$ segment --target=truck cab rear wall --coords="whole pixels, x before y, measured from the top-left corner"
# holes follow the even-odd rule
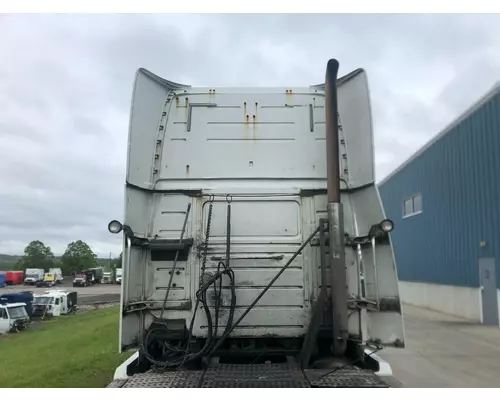
[[[269,282],[267,271],[277,272],[319,224],[319,219],[329,217],[326,193],[325,102],[324,85],[298,88],[219,88],[215,90],[174,84],[140,69],[135,81],[129,129],[125,217],[123,222],[139,240],[179,240],[188,203],[192,204],[186,227],[186,238],[194,240],[193,251],[179,261],[168,303],[172,308],[165,315],[190,321],[193,315],[190,310],[175,308],[196,300],[194,290],[200,278],[200,261],[209,210],[209,195],[215,195],[207,262],[208,273],[216,270],[218,261],[225,259],[227,193],[231,199],[231,264],[237,268],[237,306],[241,309],[251,304]],[[338,81],[338,106],[342,145],[339,150],[341,200],[345,230],[352,236],[366,234],[372,225],[384,220],[384,212],[375,185],[373,139],[369,93],[365,71],[357,70]],[[319,288],[319,249],[312,247],[303,252],[258,303],[264,308],[250,310],[244,325],[234,330],[230,336],[260,338],[270,336],[294,338],[305,336],[310,318],[310,299],[317,296]],[[164,255],[157,258],[153,249],[144,249],[134,244],[123,251],[122,301],[124,308],[140,299],[146,304],[161,304],[166,294],[174,258]],[[397,275],[391,247],[390,243],[379,247],[375,258],[368,249],[363,257],[370,300],[376,301],[377,293],[399,305]],[[348,333],[359,337],[365,326],[364,337],[386,343],[404,342],[401,313],[395,311],[367,313],[365,320],[361,325],[357,313],[349,320]],[[132,312],[121,314],[120,348],[139,346],[140,334],[146,331],[152,320],[149,315],[143,319]],[[346,264],[349,269],[347,281],[349,292],[357,293],[356,251],[347,247]],[[193,334],[199,338],[207,335],[205,316],[200,313],[194,326]],[[225,324],[226,313],[219,323]]]

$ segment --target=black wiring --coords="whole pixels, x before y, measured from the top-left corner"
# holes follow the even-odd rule
[[[144,356],[156,369],[179,368],[185,364],[196,360],[208,354],[218,343],[217,338],[218,320],[222,303],[222,279],[224,275],[228,276],[231,294],[231,301],[229,314],[224,333],[219,339],[220,342],[231,327],[233,323],[236,301],[235,280],[234,271],[226,267],[222,261],[218,265],[217,272],[212,276],[200,287],[196,293],[196,305],[189,328],[187,340],[172,344],[165,337],[169,327],[165,323],[159,322],[158,325],[149,329],[144,338],[141,348]],[[190,352],[189,349],[191,341],[196,313],[200,303],[206,315],[207,325],[207,337],[201,350],[197,352]],[[215,321],[213,321],[211,311],[207,299],[207,292],[212,285],[214,289]]]
[[[266,349],[265,349],[257,356],[256,356],[250,364],[251,365],[252,365],[266,353]]]
[[[217,287],[217,283],[218,282],[214,281],[213,286],[214,293],[215,311],[214,319],[215,321],[214,333],[214,337],[217,337],[218,329],[218,325],[220,306],[222,303],[221,299],[222,287],[222,279],[219,279],[219,287]],[[220,274],[220,268],[222,263],[221,261],[218,265],[216,274]]]
[[[268,290],[319,231],[321,227],[317,227],[300,247],[247,308],[234,324],[233,322],[236,303],[236,297],[234,271],[230,268],[226,267],[223,262],[219,262],[217,272],[212,276],[202,285],[196,293],[196,303],[189,330],[188,338],[183,348],[180,346],[174,347],[165,343],[159,346],[163,350],[161,359],[159,360],[151,355],[148,348],[160,341],[158,338],[153,342],[148,340],[152,331],[160,330],[164,333],[166,328],[150,328],[149,332],[145,336],[142,347],[142,351],[147,359],[155,366],[162,369],[172,367],[180,368],[187,362],[193,361],[205,356],[210,356],[221,346],[224,341]],[[231,300],[230,311],[224,332],[220,338],[215,342],[216,334],[213,329],[212,316],[206,298],[206,294],[211,285],[215,284],[218,279],[222,280],[222,275],[228,275],[230,280]],[[190,353],[189,348],[191,341],[195,318],[200,302],[205,312],[207,320],[207,338],[202,349],[196,353]],[[222,282],[219,282],[219,292],[215,291],[215,310],[218,317],[221,302]],[[205,250],[204,262],[206,259],[206,252]],[[218,322],[216,319],[216,325],[218,328]],[[207,238],[209,232],[207,227]],[[164,351],[165,347],[169,352]],[[221,264],[224,268],[220,269]],[[204,266],[201,271],[204,272]]]

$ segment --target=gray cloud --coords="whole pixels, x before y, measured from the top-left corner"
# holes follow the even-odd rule
[[[235,85],[305,85],[319,83],[323,80],[326,59],[334,56],[340,60],[342,74],[359,67],[367,69],[372,96],[378,180],[382,178],[415,151],[489,88],[498,79],[500,27],[498,15],[129,15],[12,15],[1,18],[0,36],[9,39],[0,42],[0,166],[3,173],[0,188],[0,252],[19,253],[30,239],[40,239],[51,245],[56,253],[61,253],[69,241],[80,239],[88,241],[99,255],[120,252],[120,239],[107,234],[106,225],[110,219],[122,217],[128,115],[134,75],[138,67],[144,67],[165,78],[182,83],[216,86]]]

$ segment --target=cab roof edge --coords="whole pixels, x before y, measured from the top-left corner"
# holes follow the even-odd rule
[[[162,85],[175,89],[187,88],[191,88],[193,86],[174,82],[164,79],[148,70],[144,68],[139,68],[137,71],[137,75],[142,74],[155,81]],[[341,85],[347,82],[356,76],[360,74],[365,72],[363,68],[359,68],[337,79],[337,85]],[[313,89],[319,89],[324,90],[324,83],[313,85],[308,86]]]

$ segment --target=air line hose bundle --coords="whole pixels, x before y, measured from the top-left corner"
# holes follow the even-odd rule
[[[196,293],[196,303],[188,332],[187,340],[181,340],[175,345],[165,338],[168,328],[165,323],[160,322],[164,312],[171,283],[170,279],[161,314],[159,323],[154,324],[146,333],[141,348],[143,355],[155,366],[160,369],[179,367],[206,355],[220,344],[216,341],[218,330],[218,323],[220,311],[222,304],[222,289],[223,283],[222,279],[224,275],[228,276],[231,295],[230,308],[225,330],[223,336],[232,328],[236,303],[235,280],[234,271],[228,267],[229,261],[229,248],[226,251],[226,264],[219,262],[216,273],[212,275],[205,273],[209,239],[214,197],[212,195],[209,200],[209,207],[202,265],[200,273],[200,287]],[[200,304],[205,312],[207,323],[207,337],[203,347],[199,352],[193,352],[189,351],[197,311]],[[207,299],[207,293],[212,284],[214,293],[214,323]],[[228,220],[227,243],[229,247],[230,227],[230,201],[228,196]],[[186,221],[180,238],[182,242]],[[174,271],[177,258],[177,254],[172,269]]]
[[[218,349],[229,335],[239,324],[276,281],[319,231],[319,225],[269,283],[246,309],[233,325],[234,313],[236,302],[234,271],[222,262],[219,263],[217,272],[204,283],[200,281],[200,288],[196,294],[196,304],[189,330],[188,340],[175,347],[161,339],[161,334],[165,335],[165,328],[151,328],[145,336],[142,347],[143,355],[157,368],[165,368],[180,367],[186,363],[196,360],[201,357],[210,356]],[[207,303],[206,294],[209,287],[214,284],[215,312],[217,318],[220,310],[222,281],[222,275],[228,275],[230,280],[231,296],[230,312],[224,333],[216,341],[217,319],[215,330],[213,324],[210,309]],[[189,349],[197,310],[201,302],[207,318],[207,338],[202,349],[195,353],[190,353]],[[203,260],[201,271],[201,278],[205,277],[205,269],[213,201],[212,197],[210,202]],[[150,349],[155,346],[161,348],[162,354],[161,360],[152,356]],[[230,225],[228,220],[228,237],[230,233]],[[228,217],[230,214],[230,204],[228,204]],[[217,281],[220,285],[217,291]]]

